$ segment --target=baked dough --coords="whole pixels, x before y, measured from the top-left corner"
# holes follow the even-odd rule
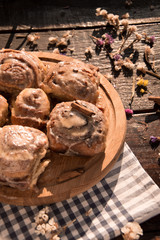
[[[99,75],[98,68],[83,63],[77,60],[78,61],[66,62],[61,62],[57,63],[57,66],[51,67],[48,71],[48,73],[45,79],[41,84],[40,82],[40,88],[42,88],[46,93],[50,93],[55,97],[61,100],[62,101],[70,101],[80,99],[78,100],[83,100],[94,103],[96,102],[98,95],[98,89],[100,81]]]
[[[39,129],[43,128],[46,124],[50,111],[50,102],[47,95],[46,94],[42,89],[36,88],[27,88],[23,90],[22,90],[17,97],[11,112],[12,112],[11,116],[11,120],[12,124],[16,124],[26,126],[34,127]]]
[[[6,99],[1,95],[0,96],[0,127],[1,127],[6,123],[8,115],[8,103]]]
[[[44,76],[46,73],[46,68],[43,63],[39,60],[39,58],[32,54],[24,51],[24,50],[19,51],[17,50],[7,49],[3,49],[1,50],[0,51],[0,90],[6,92],[13,94],[17,92],[19,92],[25,88],[33,87],[37,87],[44,78]]]
[[[78,101],[64,102],[60,103],[55,106],[50,115],[50,119],[47,124],[47,134],[49,141],[49,145],[52,150],[58,152],[64,153],[68,155],[72,155],[75,154],[79,155],[92,156],[99,153],[104,151],[106,144],[107,125],[107,121],[104,116],[103,112],[97,108],[94,104],[80,100],[76,100]]]
[[[48,146],[48,140],[46,135],[38,129],[16,125],[7,125],[0,129],[0,184],[9,185],[7,186],[15,187],[21,190],[25,190],[34,187],[37,182],[39,176],[45,168],[43,168],[45,164],[42,163],[43,167],[41,167],[41,159],[45,156]]]

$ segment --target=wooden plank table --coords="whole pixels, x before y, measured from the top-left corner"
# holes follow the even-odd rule
[[[139,96],[136,91],[131,105],[131,98],[133,81],[137,76],[136,67],[138,63],[144,62],[144,51],[147,44],[142,40],[134,45],[135,54],[133,59],[135,66],[132,71],[127,71],[123,70],[118,73],[111,71],[113,70],[110,59],[104,50],[97,55],[95,51],[95,44],[90,36],[94,36],[98,37],[106,32],[111,33],[112,29],[110,26],[106,26],[106,22],[102,18],[95,15],[95,10],[98,6],[108,11],[108,13],[118,14],[120,17],[127,12],[130,14],[129,23],[131,26],[135,25],[139,34],[145,33],[149,36],[155,36],[155,42],[152,47],[154,53],[156,73],[160,73],[160,19],[159,12],[160,6],[159,1],[144,1],[140,0],[131,1],[131,5],[127,4],[127,1],[118,1],[114,0],[110,1],[92,1],[92,6],[90,1],[60,1],[54,1],[54,6],[52,1],[28,1],[23,4],[18,0],[12,1],[8,0],[4,1],[0,1],[0,14],[1,18],[0,25],[0,48],[5,48],[20,49],[24,48],[28,51],[47,51],[52,52],[55,47],[49,47],[48,42],[48,38],[52,36],[59,39],[69,30],[72,35],[68,48],[75,49],[72,55],[69,49],[65,55],[71,56],[99,67],[101,73],[105,75],[113,73],[114,77],[111,82],[116,88],[121,98],[125,108],[132,108],[135,114],[127,122],[127,130],[126,141],[133,152],[137,157],[143,167],[160,188],[160,164],[158,161],[160,148],[152,149],[149,143],[150,136],[160,136],[160,115],[152,110],[155,102],[147,100],[150,95],[160,96],[160,80],[156,77],[148,75],[143,76],[150,82],[147,87],[148,91],[146,94]],[[160,236],[160,214],[142,224],[144,235],[140,238],[145,240],[150,239],[158,239],[157,236]],[[37,45],[31,45],[27,43],[27,37],[28,33],[37,34],[41,37],[37,41]],[[113,50],[117,50],[122,42],[115,34],[114,39]],[[91,46],[93,50],[91,58],[87,60],[85,54],[85,49]],[[133,39],[132,35],[129,39],[130,44]],[[121,236],[114,239],[121,240]]]

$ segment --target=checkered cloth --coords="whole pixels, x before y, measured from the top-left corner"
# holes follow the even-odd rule
[[[120,229],[129,221],[136,221],[140,223],[160,213],[160,190],[144,170],[126,143],[123,152],[114,166],[114,168],[96,185],[91,188],[87,191],[73,198],[60,202],[49,205],[49,217],[54,217],[60,226],[64,226],[75,219],[77,220],[69,225],[64,233],[60,235],[61,240],[104,240],[111,239],[120,234]],[[37,235],[33,226],[34,218],[44,206],[36,206],[28,207],[16,206],[5,204],[0,204],[0,235],[0,239],[7,240],[23,240],[21,239],[32,240],[46,239],[46,237],[42,235]]]

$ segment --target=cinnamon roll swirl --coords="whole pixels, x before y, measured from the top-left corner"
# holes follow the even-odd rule
[[[56,67],[54,65],[54,68],[50,68],[47,75],[45,79],[40,85],[40,86],[46,93],[50,93],[54,96],[61,100],[68,101],[75,100],[80,99],[78,100],[83,100],[94,103],[96,102],[98,95],[98,88],[100,80],[99,77],[98,68],[83,63],[77,60],[78,61],[68,62],[59,62]]]
[[[33,188],[36,184],[39,176],[44,170],[44,165],[40,160],[45,156],[48,146],[48,140],[46,135],[38,129],[16,125],[7,125],[0,129],[0,184],[6,185],[17,188],[21,190],[25,190],[31,188]]]
[[[8,114],[8,104],[6,99],[1,95],[0,96],[0,127],[1,127],[6,123]]]
[[[50,148],[54,151],[64,153],[70,155],[76,154],[79,155],[92,156],[99,153],[104,151],[106,145],[106,141],[107,129],[108,129],[106,120],[102,111],[97,108],[94,104],[80,100],[69,102],[64,102],[57,104],[50,114],[50,119],[47,124],[47,134],[49,141]]]
[[[19,92],[25,88],[33,87],[37,87],[43,79],[46,71],[45,67],[41,61],[34,55],[30,53],[24,51],[20,51],[9,49],[4,49],[0,50],[0,90],[3,91],[7,92],[13,94],[11,93]]]
[[[42,89],[36,88],[27,88],[23,90],[22,90],[17,97],[13,107],[11,111],[11,120],[12,124],[27,126],[38,128],[40,129],[44,127],[45,125],[50,112],[50,103],[48,98],[46,94]]]

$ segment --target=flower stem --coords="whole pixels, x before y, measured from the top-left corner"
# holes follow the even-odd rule
[[[159,79],[160,79],[160,75],[159,75],[156,73],[152,72],[148,70],[144,70],[144,72]]]

